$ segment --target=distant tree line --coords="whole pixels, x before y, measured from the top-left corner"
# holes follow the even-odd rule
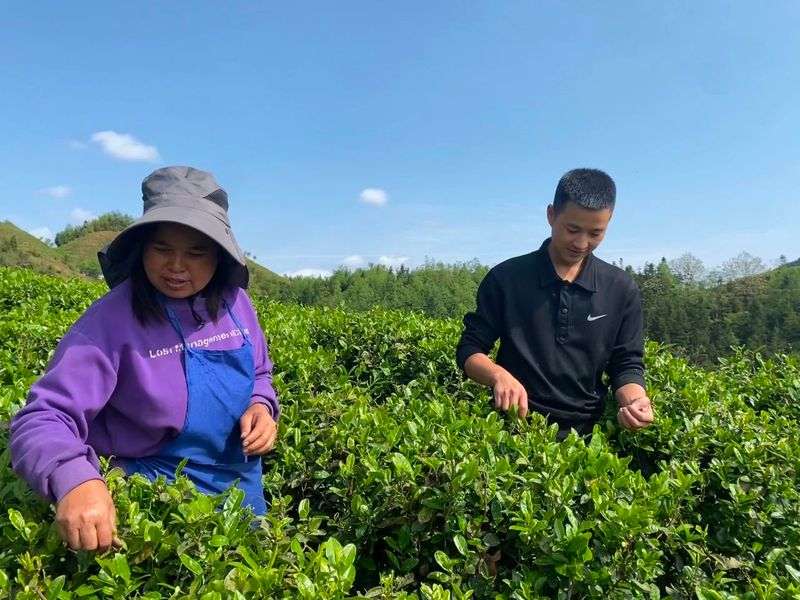
[[[69,225],[63,230],[57,233],[54,240],[57,247],[61,246],[90,233],[101,231],[121,231],[134,222],[133,217],[117,212],[110,212],[88,221],[79,226]]]
[[[697,363],[709,364],[731,353],[731,347],[741,345],[771,353],[783,352],[800,355],[800,268],[785,265],[770,271],[761,260],[744,253],[713,270],[707,272],[700,260],[688,254],[672,262],[649,263],[639,270],[623,266],[633,277],[640,289],[643,303],[645,335],[650,339],[675,345],[678,351]],[[462,318],[467,311],[474,310],[477,287],[489,269],[475,261],[453,265],[431,262],[412,270],[404,267],[393,269],[375,265],[353,271],[339,269],[329,278],[290,278],[269,280],[256,291],[285,303],[315,306],[343,306],[352,310],[365,310],[375,306],[393,309],[415,310],[437,318]]]
[[[486,267],[474,261],[454,264],[430,262],[412,270],[404,266],[395,269],[376,264],[353,271],[341,268],[326,278],[307,277],[277,278],[260,282],[257,291],[285,303],[312,306],[345,307],[351,310],[363,311],[376,306],[393,309],[418,311],[437,318],[460,316],[474,307],[477,286],[488,271]]]
[[[768,271],[761,260],[744,253],[727,262],[719,269],[700,276],[701,272],[681,270],[687,257],[702,265],[690,255],[669,263],[663,259],[658,265],[648,264],[638,272],[629,269],[641,291],[643,305],[645,332],[648,338],[677,345],[688,358],[703,364],[715,362],[718,357],[729,355],[731,346],[741,345],[771,353],[788,353],[800,356],[800,268],[787,265],[784,258],[778,268]]]
[[[777,269],[770,270],[762,260],[747,253],[742,253],[710,271],[696,256],[686,254],[674,260],[648,263],[638,271],[618,260],[615,264],[629,272],[639,286],[643,304],[645,335],[650,339],[675,345],[678,351],[697,363],[708,364],[730,353],[731,347],[741,345],[771,353],[783,352],[800,355],[800,260],[790,263],[782,256]],[[488,271],[486,266],[473,261],[454,264],[430,262],[412,270],[404,266],[396,269],[375,265],[355,270],[340,268],[327,278],[297,277],[257,277],[251,283],[253,291],[284,303],[311,306],[342,306],[351,310],[362,311],[378,306],[390,309],[415,310],[436,318],[462,318],[465,313],[474,309],[477,287]],[[94,231],[120,231],[133,222],[134,218],[114,211],[78,226],[70,226],[56,235],[55,244],[60,246]]]

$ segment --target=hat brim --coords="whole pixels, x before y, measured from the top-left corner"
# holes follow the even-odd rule
[[[184,206],[163,206],[150,209],[139,219],[124,230],[104,249],[97,253],[104,277],[111,289],[129,277],[133,264],[141,249],[134,246],[137,240],[135,233],[144,225],[159,223],[175,223],[190,227],[204,234],[217,243],[234,261],[228,279],[228,284],[246,289],[249,282],[249,273],[246,262],[246,257],[236,241],[228,224],[205,211]]]

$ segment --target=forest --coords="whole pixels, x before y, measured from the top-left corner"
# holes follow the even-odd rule
[[[701,365],[713,364],[717,358],[731,354],[733,347],[744,346],[766,352],[796,354],[800,348],[800,267],[784,264],[768,271],[749,255],[744,253],[726,264],[723,269],[698,277],[703,271],[699,260],[689,256],[670,262],[665,259],[657,264],[649,263],[639,270],[624,266],[637,283],[642,297],[645,335],[648,339],[672,345],[675,353]],[[395,270],[378,265],[353,271],[339,269],[327,278],[289,278],[268,280],[260,292],[283,303],[310,306],[344,307],[349,310],[362,311],[377,306],[388,309],[414,310],[435,318],[462,318],[465,313],[474,309],[476,289],[489,268],[476,262],[451,265],[431,262],[415,269],[400,268]]]

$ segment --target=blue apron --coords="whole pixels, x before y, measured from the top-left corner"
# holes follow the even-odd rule
[[[221,494],[238,480],[238,486],[245,494],[244,505],[250,505],[255,514],[262,515],[266,513],[260,457],[248,457],[244,455],[240,433],[239,419],[250,406],[255,374],[252,346],[243,326],[223,300],[226,309],[242,334],[243,342],[241,347],[231,350],[210,350],[199,348],[191,348],[173,311],[165,306],[170,321],[183,341],[184,362],[188,393],[186,418],[182,432],[156,454],[140,458],[125,458],[124,463],[128,473],[138,472],[153,481],[162,474],[172,481],[179,463],[185,458],[189,459],[182,471],[195,485],[199,491],[210,494]]]

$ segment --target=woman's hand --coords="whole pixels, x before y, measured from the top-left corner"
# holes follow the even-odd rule
[[[113,545],[120,545],[116,535],[116,512],[114,504],[105,482],[97,478],[80,484],[64,495],[57,504],[55,522],[59,536],[74,550],[105,550]]]
[[[248,456],[258,456],[269,452],[274,446],[277,436],[277,426],[265,404],[261,403],[253,403],[240,419],[240,425],[244,454]]]

